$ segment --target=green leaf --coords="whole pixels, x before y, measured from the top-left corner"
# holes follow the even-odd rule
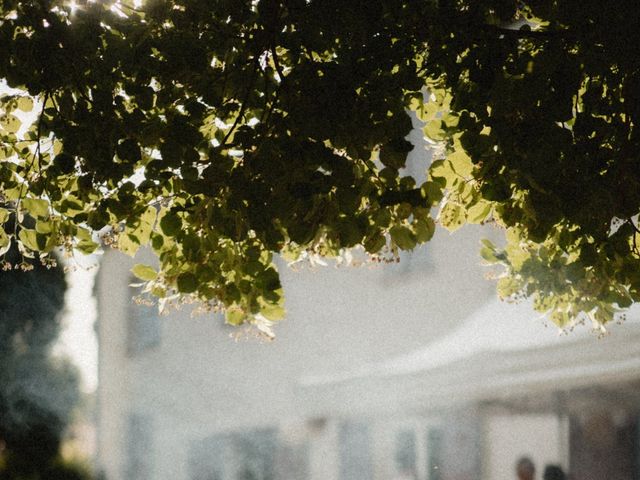
[[[78,227],[77,229],[76,236],[79,241],[74,247],[82,252],[82,253],[87,254],[93,253],[100,246],[95,242],[93,240],[91,231],[83,227]]]
[[[436,119],[429,122],[423,129],[423,131],[428,138],[435,141],[443,141],[446,137],[446,133],[443,128],[443,123],[440,119]]]
[[[453,171],[462,177],[466,178],[471,176],[473,169],[473,164],[470,158],[466,153],[461,150],[457,150],[451,154],[447,156],[447,159],[450,164]]]
[[[460,178],[459,176],[452,167],[451,163],[447,160],[438,160],[433,162],[430,168],[430,175],[436,179],[441,178],[445,180],[448,187],[450,187]]]
[[[400,249],[405,250],[412,250],[416,245],[416,239],[414,234],[407,226],[398,225],[391,228],[389,232],[392,240]]]
[[[154,285],[151,289],[151,294],[159,298],[165,298],[167,293],[166,289],[162,286]]]
[[[49,216],[49,204],[46,200],[29,198],[24,198],[21,203],[24,208],[32,215],[36,217],[45,217]]]
[[[0,229],[0,256],[5,254],[10,250],[12,243],[9,237],[4,231],[3,229]]]
[[[116,149],[116,153],[121,160],[128,160],[133,162],[137,162],[141,160],[141,152],[140,147],[133,139],[127,139],[119,144]]]
[[[267,319],[274,321],[284,319],[286,312],[282,305],[277,305],[269,304],[262,307],[261,312]]]
[[[51,234],[55,227],[55,223],[49,220],[40,220],[36,222],[35,229],[37,233],[46,234]]]
[[[364,246],[367,252],[373,254],[377,253],[384,247],[385,247],[387,242],[385,236],[380,232],[376,232],[365,239]]]
[[[131,272],[138,278],[145,281],[152,281],[157,278],[158,274],[154,268],[148,265],[142,264],[137,264],[132,267]]]
[[[10,244],[10,240],[8,236],[3,228],[0,228],[0,249],[4,249],[4,248],[9,246]]]
[[[157,215],[157,210],[153,207],[149,206],[137,219],[132,219],[133,226],[127,225],[124,230],[131,240],[136,242],[140,247],[148,244],[151,238]]]
[[[69,217],[73,217],[81,213],[84,213],[84,209],[85,207],[82,201],[74,195],[70,194],[57,206],[57,210],[61,213]]]
[[[431,122],[436,116],[440,108],[438,104],[434,102],[423,103],[418,100],[415,100],[413,105],[415,109],[418,119],[425,123]],[[421,104],[423,107],[417,106],[417,103]]]
[[[9,218],[10,214],[9,210],[8,210],[4,208],[0,208],[0,226],[4,224]]]
[[[8,133],[16,133],[20,128],[22,124],[19,118],[12,114],[5,114],[0,116],[0,126]]]
[[[414,227],[415,235],[417,243],[424,243],[430,240],[433,236],[435,232],[435,223],[432,218],[428,218],[424,219],[418,219],[414,221]]]
[[[172,212],[168,212],[160,219],[160,227],[163,233],[168,236],[173,237],[177,235],[181,231],[182,225],[182,221],[176,213]]]
[[[192,273],[188,272],[179,275],[176,281],[177,287],[179,292],[184,293],[191,293],[195,292],[198,288],[198,282],[197,277]]]
[[[499,260],[495,254],[495,250],[487,246],[483,246],[480,250],[480,255],[484,260],[490,264],[494,264],[498,262]]]
[[[54,156],[57,156],[62,152],[63,148],[63,144],[58,139],[54,139],[53,144],[53,152]]]
[[[74,172],[76,165],[76,161],[74,157],[64,152],[61,152],[54,157],[53,162],[55,166],[59,169],[62,174],[70,174]]]
[[[435,205],[442,200],[444,194],[443,189],[439,184],[433,181],[426,181],[421,187],[423,194],[426,195],[428,200],[431,205]]]
[[[124,233],[119,233],[117,240],[117,249],[127,255],[133,257],[140,247],[140,245],[137,239],[128,234]]]
[[[408,153],[413,149],[413,145],[405,139],[397,139],[382,146],[380,153],[380,160],[383,165],[397,169],[403,168],[405,165]]]
[[[17,103],[17,108],[25,112],[31,112],[34,106],[34,103],[32,98],[25,96],[23,96],[18,98]]]
[[[464,225],[466,219],[465,214],[465,209],[458,205],[452,202],[447,202],[441,210],[439,218],[441,225],[451,232],[455,231]]]
[[[237,307],[231,307],[226,310],[225,315],[226,323],[231,325],[238,326],[242,324],[246,321],[247,316],[245,312],[241,309]]]
[[[23,192],[20,186],[10,188],[6,188],[2,190],[2,193],[5,199],[10,200],[18,200],[21,196]]]
[[[488,202],[480,200],[474,205],[467,209],[467,222],[477,224],[484,222],[487,218],[491,212],[492,204]]]
[[[22,244],[30,250],[35,252],[45,250],[47,237],[39,234],[34,230],[22,228],[18,233],[18,237]]]
[[[509,277],[505,277],[498,280],[497,289],[498,295],[502,298],[508,298],[515,294],[519,292],[521,287],[520,283],[516,279]]]

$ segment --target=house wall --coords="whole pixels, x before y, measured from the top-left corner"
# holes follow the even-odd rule
[[[268,428],[286,429],[286,425],[305,424],[323,414],[323,398],[300,387],[296,379],[309,374],[322,375],[345,371],[417,348],[449,330],[493,295],[493,283],[485,281],[477,252],[480,238],[495,231],[470,228],[463,236],[440,232],[427,246],[409,255],[399,264],[383,266],[301,268],[298,272],[280,264],[287,302],[288,318],[276,327],[277,339],[269,344],[252,339],[235,341],[228,336],[239,331],[225,325],[220,315],[192,316],[189,307],[160,318],[160,343],[132,356],[127,349],[131,313],[130,268],[136,262],[150,262],[146,252],[134,261],[114,251],[105,252],[98,279],[99,326],[99,417],[98,462],[109,480],[131,477],[131,448],[149,436],[149,446],[134,451],[134,455],[151,457],[134,464],[154,479],[188,479],[191,446],[215,433]],[[324,433],[317,437],[309,435],[313,450],[309,459],[310,471],[320,469],[323,480],[337,478],[336,455],[327,453],[327,442],[335,442],[335,436]],[[353,398],[343,414],[347,417],[358,412],[358,398]]]
[[[564,418],[554,414],[499,414],[497,415],[488,415],[484,420],[483,445],[483,473],[482,478],[488,480],[513,480],[515,476],[515,467],[517,460],[524,456],[529,457],[534,463],[537,473],[537,478],[541,478],[545,466],[550,464],[561,465],[566,472],[568,459],[562,454],[567,451],[568,439],[568,422]]]
[[[98,277],[100,282],[96,291],[99,313],[96,326],[98,339],[98,373],[99,381],[97,391],[97,456],[99,467],[105,474],[107,478],[121,478],[124,467],[124,456],[122,452],[126,438],[125,434],[126,420],[131,397],[130,392],[130,363],[126,353],[127,326],[125,312],[129,301],[127,281],[122,281],[123,266],[117,262],[107,261],[102,263]]]

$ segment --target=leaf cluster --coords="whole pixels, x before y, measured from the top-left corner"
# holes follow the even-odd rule
[[[77,2],[77,9],[60,0],[25,2],[4,0],[0,25],[0,76],[17,92],[0,99],[0,225],[15,213],[22,230],[0,229],[0,249],[17,240],[24,255],[50,252],[59,245],[89,253],[98,247],[94,232],[110,230],[110,242],[130,255],[148,244],[159,257],[159,267],[139,266],[135,271],[153,294],[165,299],[181,294],[226,307],[231,324],[283,316],[281,287],[272,254],[298,255],[306,251],[330,256],[360,244],[370,253],[411,249],[432,237],[436,221],[453,231],[466,223],[497,222],[509,231],[507,250],[484,255],[505,265],[505,292],[533,295],[540,308],[558,313],[561,325],[583,312],[604,323],[613,317],[606,313],[637,299],[639,290],[636,214],[640,213],[640,171],[637,167],[640,72],[640,14],[631,0],[604,5],[599,1],[436,1],[176,0]],[[405,139],[412,128],[409,110],[423,122],[425,135],[442,148],[443,154],[431,167],[427,181],[419,184],[402,169],[413,146]],[[616,232],[611,229],[612,218],[624,223]],[[436,220],[429,209],[440,203]]]
[[[481,203],[489,202],[493,218],[509,230],[505,249],[483,248],[484,257],[507,268],[498,286],[500,295],[507,298],[533,296],[538,310],[552,312],[551,318],[562,327],[586,315],[600,327],[613,319],[615,313],[638,300],[640,253],[637,248],[637,216],[640,210],[638,153],[640,55],[636,43],[639,38],[640,15],[632,1],[606,5],[597,2],[540,2],[487,2],[456,13],[449,24],[442,23],[441,42],[430,42],[426,62],[440,74],[436,85],[453,95],[449,103],[440,102],[440,114],[453,113],[455,120],[444,119],[449,163],[456,169],[465,154],[470,160],[466,164]],[[469,207],[485,211],[475,199],[463,198],[461,203],[454,187],[454,200],[445,206],[447,217],[460,222],[450,211],[465,206],[467,221],[472,220]],[[441,167],[434,164],[432,175],[440,175]]]

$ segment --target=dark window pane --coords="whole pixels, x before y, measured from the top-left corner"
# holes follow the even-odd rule
[[[415,432],[412,430],[403,430],[397,434],[396,438],[395,455],[395,461],[397,470],[404,473],[415,473],[416,469],[416,441]]]
[[[427,435],[428,463],[428,480],[441,480],[442,478],[441,472],[442,464],[443,434],[441,430],[436,428],[430,428]]]
[[[274,480],[276,440],[276,432],[272,429],[266,429],[245,433],[236,433],[231,436],[232,455],[234,459],[235,467],[235,475],[233,480]]]

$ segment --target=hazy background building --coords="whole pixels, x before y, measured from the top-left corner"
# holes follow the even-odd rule
[[[238,331],[225,325],[220,315],[192,316],[191,306],[161,317],[156,308],[134,304],[129,270],[135,261],[113,251],[105,252],[96,286],[99,316],[98,465],[109,479],[183,479],[187,480],[300,479],[337,480],[414,478],[423,480],[510,479],[518,456],[531,455],[541,472],[545,464],[554,463],[581,474],[575,478],[629,478],[637,469],[637,381],[640,371],[640,330],[633,317],[603,340],[585,328],[564,336],[527,306],[500,303],[477,254],[480,237],[497,234],[491,227],[480,227],[452,235],[440,231],[430,244],[404,257],[399,264],[350,267],[281,268],[287,300],[288,319],[277,326],[275,342],[229,338]],[[608,457],[599,460],[604,441]]]

